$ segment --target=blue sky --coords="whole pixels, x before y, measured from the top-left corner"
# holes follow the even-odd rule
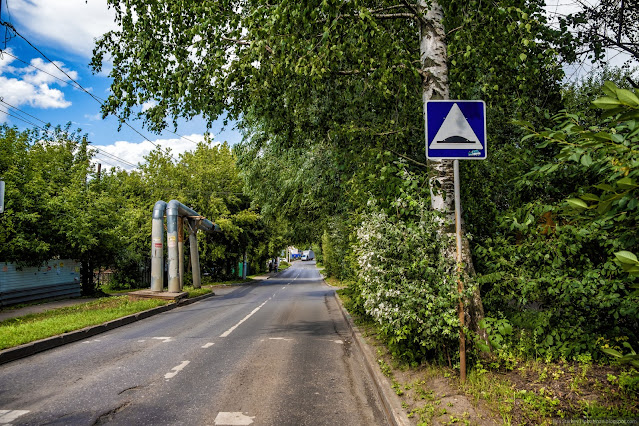
[[[115,117],[101,118],[99,103],[86,93],[60,80],[69,81],[65,75],[20,37],[13,37],[0,26],[0,48],[3,52],[0,59],[0,121],[22,129],[33,128],[32,124],[43,126],[43,121],[57,126],[72,122],[72,129],[80,128],[92,143],[100,149],[96,159],[106,167],[115,166],[127,169],[132,167],[113,158],[115,156],[135,164],[143,161],[143,156],[155,147],[148,140],[164,147],[170,147],[175,157],[180,153],[195,148],[194,142],[202,141],[206,127],[203,120],[180,121],[176,134],[168,132],[158,135],[142,128],[141,122],[134,120],[128,121],[143,137],[125,126],[118,133],[118,123]],[[107,74],[93,75],[88,65],[90,61],[95,38],[115,27],[112,10],[108,9],[104,0],[1,0],[1,20],[11,23],[17,31],[81,85],[98,98],[106,99],[109,93],[110,79]],[[221,119],[210,131],[215,141],[235,144],[241,140],[241,135],[229,125],[223,132]]]

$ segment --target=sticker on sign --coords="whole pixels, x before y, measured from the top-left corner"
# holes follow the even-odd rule
[[[426,149],[427,157],[432,160],[443,159],[485,159],[487,154],[486,135],[486,126],[485,103],[481,101],[455,100],[445,101],[428,101],[426,105]]]

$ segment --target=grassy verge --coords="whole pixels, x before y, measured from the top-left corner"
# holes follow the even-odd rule
[[[280,272],[281,271],[288,269],[291,265],[288,262],[284,261],[281,261],[278,268]]]
[[[191,286],[184,286],[182,290],[182,291],[187,292],[187,296],[188,298],[192,298],[200,296],[211,293],[213,290],[210,288],[206,287],[202,287],[197,289]]]
[[[589,360],[551,362],[509,359],[507,363],[494,362],[486,366],[476,362],[469,370],[466,383],[462,385],[459,380],[457,369],[426,363],[417,366],[408,364],[391,356],[387,347],[377,332],[376,325],[350,312],[367,343],[377,351],[377,359],[381,372],[389,378],[393,390],[402,401],[402,406],[412,423],[418,425],[443,424],[518,424],[537,425],[561,423],[577,423],[618,424],[639,419],[639,396],[636,383],[628,369],[620,366],[598,365]],[[339,290],[338,294],[347,310],[352,304],[348,291]],[[340,286],[335,279],[332,285]]]
[[[253,281],[253,277],[258,276],[256,275],[252,276],[249,276],[245,279],[240,278],[224,281],[215,281],[205,276],[202,280],[202,285],[213,286],[220,286],[242,284],[247,283]]]
[[[0,349],[4,349],[86,327],[99,324],[169,303],[168,301],[151,299],[132,301],[126,296],[117,296],[104,298],[90,302],[10,319],[0,322]]]

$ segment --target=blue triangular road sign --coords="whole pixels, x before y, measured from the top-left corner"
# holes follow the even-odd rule
[[[486,159],[486,144],[485,105],[483,101],[475,101],[455,100],[453,101],[428,101],[426,107],[426,150],[428,159]]]

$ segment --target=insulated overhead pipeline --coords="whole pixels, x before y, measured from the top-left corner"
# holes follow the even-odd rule
[[[179,266],[178,231],[178,219],[181,217],[189,218],[194,230],[200,229],[206,232],[213,231],[217,231],[221,228],[209,220],[202,217],[199,213],[176,200],[171,200],[167,205],[166,209],[167,231],[168,267],[168,292],[180,292]],[[197,274],[199,277],[199,258],[197,252],[192,252],[192,260],[193,270],[198,269]],[[194,232],[192,232],[194,239],[195,237]]]
[[[220,227],[193,210],[176,200],[172,200],[168,203],[160,200],[154,204],[152,219],[152,246],[151,269],[151,291],[162,292],[164,287],[164,218],[166,214],[168,265],[168,282],[169,292],[181,292],[180,267],[180,256],[179,247],[181,240],[178,234],[180,230],[178,223],[185,218],[189,221],[191,253],[191,263],[198,270],[193,272],[199,285],[199,255],[197,251],[196,233],[198,229],[206,232],[215,231],[220,231]]]

